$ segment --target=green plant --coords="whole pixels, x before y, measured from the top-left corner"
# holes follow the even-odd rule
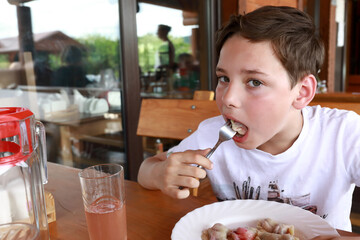
[[[140,68],[143,73],[150,72],[155,72],[155,67],[157,54],[156,54],[160,46],[163,42],[154,34],[146,34],[146,35],[138,37],[138,42],[139,64]],[[169,37],[173,44],[175,49],[175,61],[177,61],[179,54],[184,53],[191,53],[191,47],[189,41],[189,37],[173,37],[171,36]]]
[[[8,68],[10,64],[8,60],[8,56],[5,54],[0,54],[0,69],[6,69]]]
[[[93,74],[97,75],[102,70],[109,68],[113,69],[117,78],[118,76],[119,60],[118,47],[119,43],[118,40],[114,40],[100,35],[88,35],[88,36],[78,39],[79,42],[83,44],[86,48],[85,61],[84,59],[85,67],[85,71],[89,74]]]

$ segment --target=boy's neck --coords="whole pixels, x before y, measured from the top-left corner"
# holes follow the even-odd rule
[[[298,111],[295,115],[293,121],[290,121],[290,124],[281,132],[276,135],[271,139],[267,142],[257,148],[258,149],[262,151],[267,152],[273,155],[277,155],[282,153],[289,149],[292,146],[299,136],[302,130],[303,124],[303,116],[301,111]]]

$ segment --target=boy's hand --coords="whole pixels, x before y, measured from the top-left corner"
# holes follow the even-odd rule
[[[199,165],[210,170],[213,166],[212,162],[208,159],[204,157],[211,149],[207,149],[205,150],[189,150],[184,152],[178,153],[173,153],[164,161],[158,162],[159,166],[158,167],[160,180],[158,183],[158,188],[164,193],[172,197],[180,199],[187,198],[190,194],[190,188],[197,188],[200,183],[198,179],[206,178],[206,171],[196,166]]]

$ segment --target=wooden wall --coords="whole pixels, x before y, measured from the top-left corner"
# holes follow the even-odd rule
[[[302,1],[294,0],[239,0],[239,13],[244,13],[250,12],[260,7],[265,5],[282,6],[289,6],[301,9],[303,9]]]

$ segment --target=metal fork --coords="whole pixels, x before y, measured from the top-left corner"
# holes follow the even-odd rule
[[[222,142],[227,141],[233,138],[236,133],[231,127],[231,122],[229,121],[227,121],[225,125],[220,128],[219,133],[219,137],[217,142],[207,155],[204,157],[209,158],[215,151]],[[193,196],[197,196],[198,194],[198,188],[194,188],[193,190],[192,188],[192,194]],[[197,165],[198,168],[204,169],[204,167]],[[180,189],[182,189],[181,187]]]
[[[229,121],[227,121],[225,125],[220,128],[219,133],[219,138],[217,142],[207,155],[204,157],[209,158],[211,157],[211,156],[222,142],[227,141],[233,138],[236,133],[231,127],[231,122]],[[203,168],[203,167],[199,165],[197,167],[204,169]]]
[[[227,121],[225,125],[220,128],[219,133],[219,138],[217,142],[213,148],[211,150],[205,157],[208,158],[210,158],[213,153],[214,153],[217,148],[222,142],[227,141],[233,138],[236,133],[231,127],[231,122],[229,121]]]

